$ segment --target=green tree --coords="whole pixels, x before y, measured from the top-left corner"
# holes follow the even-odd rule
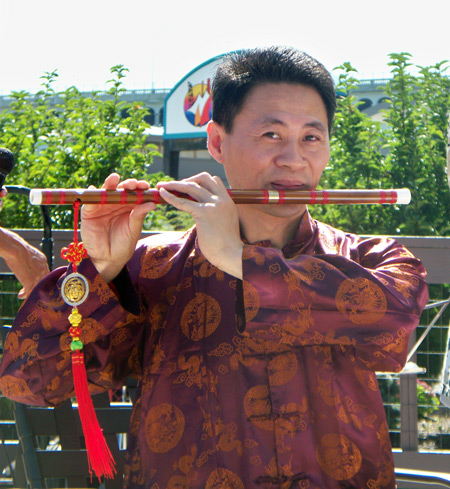
[[[392,222],[400,234],[419,235],[429,235],[444,234],[448,229],[449,201],[449,191],[445,171],[445,137],[448,111],[450,106],[450,81],[445,74],[445,62],[426,68],[420,68],[418,76],[414,76],[410,73],[411,57],[410,53],[390,54],[393,77],[384,89],[390,100],[390,108],[385,112],[386,130],[386,147],[388,151],[386,160],[393,186],[402,186],[411,189],[412,201],[410,205],[405,207]]]
[[[147,112],[139,103],[127,104],[118,99],[124,89],[122,84],[127,70],[121,64],[110,68],[113,78],[108,81],[109,87],[106,100],[101,100],[97,92],[93,92],[91,97],[84,97],[74,86],[57,95],[52,87],[58,73],[45,73],[42,90],[33,96],[23,91],[10,94],[13,100],[8,111],[3,112],[0,117],[0,139],[2,146],[8,147],[16,156],[16,165],[10,178],[15,184],[38,188],[85,188],[89,185],[99,186],[107,175],[115,171],[125,177],[146,178],[151,163],[156,152],[155,147],[145,143],[145,130],[150,126],[143,120]],[[10,227],[41,227],[40,209],[31,209],[23,197],[9,196],[5,203],[5,210],[0,214],[2,225]],[[54,228],[71,228],[73,220],[71,208],[55,206],[50,211]],[[121,114],[125,109],[129,117],[123,118]]]
[[[338,95],[337,107],[333,131],[330,143],[330,162],[321,180],[321,187],[330,189],[355,188],[365,189],[370,188],[383,188],[386,183],[386,173],[385,162],[382,152],[384,140],[381,124],[372,120],[368,115],[358,109],[358,103],[351,93],[359,83],[353,75],[356,71],[349,62],[344,64],[335,69],[340,71],[336,87]],[[386,209],[379,206],[348,205],[343,206],[311,206],[311,212],[314,217],[350,232],[366,234],[374,233],[383,228]]]
[[[428,67],[414,67],[409,53],[392,53],[389,58],[392,76],[384,90],[390,106],[384,113],[383,123],[374,122],[367,115],[360,111],[355,97],[350,94],[359,82],[351,75],[356,71],[349,63],[345,63],[336,69],[343,72],[339,75],[337,86],[339,96],[334,128],[331,140],[331,152],[330,165],[324,173],[321,184],[325,188],[410,188],[413,202],[407,206],[335,206],[311,207],[312,215],[342,229],[360,234],[447,235],[449,231],[450,197],[446,172],[446,135],[450,105],[450,78],[446,75],[447,61]]]

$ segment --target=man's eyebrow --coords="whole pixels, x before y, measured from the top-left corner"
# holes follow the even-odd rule
[[[328,130],[322,122],[318,121],[312,121],[305,124],[305,127],[309,127],[317,129],[323,132],[328,132]]]
[[[263,126],[269,126],[274,125],[287,126],[288,124],[284,121],[280,119],[276,118],[268,117],[270,118],[265,118],[260,121],[258,125]],[[322,122],[318,120],[313,120],[315,121],[310,121],[305,123],[304,127],[309,128],[314,128],[320,131],[324,132],[328,132],[327,128]]]
[[[269,117],[261,120],[259,123],[262,126],[279,125],[284,126],[288,125],[285,122],[277,118]]]

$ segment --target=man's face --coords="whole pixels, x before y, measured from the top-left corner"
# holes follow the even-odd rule
[[[231,133],[226,133],[222,127],[213,122],[219,135],[220,147],[218,154],[214,154],[214,129],[209,127],[210,149],[214,157],[223,164],[231,188],[240,189],[295,189],[300,190],[315,189],[326,166],[329,158],[329,143],[327,114],[324,103],[316,90],[310,87],[296,84],[278,83],[267,83],[255,87],[248,96],[235,119]],[[282,205],[256,206],[264,212],[279,217],[292,217],[304,212],[306,206]]]

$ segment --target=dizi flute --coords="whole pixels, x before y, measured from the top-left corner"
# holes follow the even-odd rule
[[[279,190],[242,190],[228,189],[229,195],[236,204],[307,204],[311,205],[316,204],[409,204],[411,199],[410,189],[370,189],[296,190],[291,189]],[[31,189],[29,197],[31,205],[71,205],[78,201],[82,204],[139,204],[147,202],[152,202],[156,204],[166,204],[156,189],[130,191],[122,189],[111,190],[99,189]],[[189,195],[173,192],[177,196],[193,200]]]

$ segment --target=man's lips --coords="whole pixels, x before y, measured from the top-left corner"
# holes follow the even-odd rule
[[[278,181],[276,182],[271,182],[270,186],[274,189],[277,190],[284,190],[288,189],[293,190],[308,190],[309,188],[306,184],[298,182]]]

